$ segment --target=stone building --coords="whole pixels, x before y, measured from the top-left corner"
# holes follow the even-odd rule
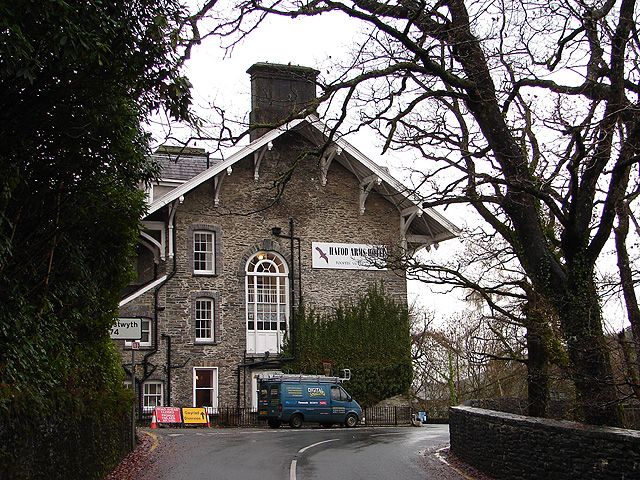
[[[332,308],[340,299],[364,292],[371,284],[383,282],[388,293],[406,303],[406,279],[383,266],[386,249],[397,246],[413,249],[451,239],[457,228],[432,209],[422,209],[418,200],[401,183],[340,137],[328,141],[326,126],[314,115],[292,121],[279,128],[266,129],[314,102],[316,70],[291,65],[257,64],[250,67],[252,100],[250,143],[224,159],[214,159],[201,148],[160,147],[155,155],[162,167],[161,180],[150,189],[148,214],[142,221],[138,259],[138,278],[128,289],[120,303],[119,317],[140,319],[144,330],[135,359],[141,405],[146,409],[158,405],[218,407],[224,405],[255,406],[256,378],[260,372],[280,370],[282,360],[278,356],[287,333],[296,326],[290,319],[301,298],[317,308]],[[119,341],[126,370],[131,368],[131,342]]]

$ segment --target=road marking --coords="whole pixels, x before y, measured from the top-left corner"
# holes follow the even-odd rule
[[[159,440],[158,436],[150,432],[144,431],[141,432],[148,435],[152,438],[152,441],[153,443],[149,451],[149,453],[153,452],[158,446],[159,444]]]
[[[302,454],[303,453],[309,449],[322,444],[331,442],[340,440],[336,438],[337,439],[331,439],[322,441],[315,443],[303,448],[298,451],[298,454]]]
[[[296,472],[297,460],[293,459],[290,466],[290,480],[296,480]]]
[[[435,456],[443,463],[453,470],[465,479],[468,480],[476,480],[475,478],[468,475],[463,472],[449,463],[442,455],[441,452],[451,447],[443,447],[435,452]]]
[[[296,480],[297,478],[296,474],[297,460],[297,456],[302,454],[306,451],[314,447],[327,443],[337,441],[340,439],[336,438],[334,439],[330,439],[314,443],[298,450],[297,455],[296,453],[296,458],[291,461],[290,470],[289,480]]]

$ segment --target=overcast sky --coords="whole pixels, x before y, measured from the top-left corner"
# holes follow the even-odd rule
[[[331,79],[331,67],[337,61],[348,58],[359,32],[356,22],[346,20],[344,16],[336,13],[310,18],[296,18],[270,17],[253,33],[230,52],[224,49],[224,44],[214,39],[209,39],[194,49],[187,65],[187,73],[193,85],[193,99],[198,111],[206,119],[211,104],[224,109],[227,115],[233,118],[247,120],[250,107],[250,82],[246,70],[255,62],[288,63],[316,68],[321,72],[320,77],[326,76]],[[365,131],[348,136],[347,140],[377,163],[390,168],[393,176],[410,186],[407,168],[415,163],[411,154],[404,155],[396,153],[381,155],[381,141],[370,132]],[[418,304],[434,308],[438,317],[446,317],[465,308],[459,293],[438,294],[430,292],[430,287],[412,280],[409,284],[410,301],[417,300]],[[472,226],[476,216],[467,208],[456,208],[441,213],[460,227],[464,227],[467,220]],[[625,324],[625,316],[620,305],[610,305],[605,308],[610,326],[616,331]],[[460,241],[451,240],[444,243],[437,252],[431,250],[430,256],[443,259],[461,249]],[[190,135],[186,129],[174,128],[170,133],[183,140]],[[199,140],[196,145],[212,151],[212,145]],[[158,139],[162,138],[161,129],[156,124],[152,130]],[[603,264],[615,266],[615,258],[608,257]]]

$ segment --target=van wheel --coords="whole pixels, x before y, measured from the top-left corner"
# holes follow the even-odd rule
[[[291,427],[291,428],[296,429],[300,428],[302,426],[303,422],[303,418],[301,414],[294,414],[290,419],[289,423]]]
[[[352,414],[350,414],[346,416],[345,421],[344,423],[346,427],[351,428],[355,427],[358,423],[358,419],[356,415]]]
[[[268,420],[268,426],[273,429],[276,429],[280,427],[281,426],[281,422],[278,420]]]

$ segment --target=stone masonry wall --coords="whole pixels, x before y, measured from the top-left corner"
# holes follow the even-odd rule
[[[318,157],[306,155],[304,141],[295,134],[287,134],[275,140],[273,149],[266,153],[261,165],[259,181],[255,182],[252,157],[234,164],[232,174],[225,177],[221,190],[219,207],[214,206],[213,180],[206,182],[186,195],[176,214],[176,269],[172,276],[172,261],[167,259],[166,270],[171,277],[159,291],[158,349],[148,359],[155,367],[149,379],[166,380],[166,341],[161,335],[170,335],[172,340],[172,365],[181,367],[172,369],[172,405],[190,405],[193,400],[193,367],[214,367],[218,369],[219,405],[235,404],[238,397],[239,364],[246,363],[245,274],[246,260],[259,249],[279,252],[291,267],[289,239],[272,236],[271,227],[280,227],[285,236],[289,231],[289,217],[295,221],[295,236],[301,239],[301,261],[298,265],[297,248],[294,254],[296,305],[298,301],[298,274],[302,280],[302,292],[306,304],[321,309],[364,292],[371,284],[383,282],[388,293],[398,301],[406,303],[406,279],[390,271],[340,270],[312,269],[312,245],[313,241],[395,245],[399,239],[399,213],[392,203],[376,193],[369,194],[364,215],[359,212],[359,186],[357,178],[336,161],[330,167],[326,187],[321,185]],[[193,240],[189,232],[208,225],[218,236],[216,275],[193,275],[189,254]],[[218,299],[215,343],[195,344],[193,300],[199,291]],[[152,311],[153,290],[121,309],[121,314],[140,308]],[[286,173],[298,161],[280,196],[276,195],[275,181]],[[250,391],[240,392],[241,405],[250,405]],[[251,389],[244,372],[240,371],[241,388]],[[154,216],[153,220],[166,220],[164,210]],[[130,362],[130,357],[125,350],[122,360]]]
[[[450,411],[450,439],[452,452],[464,461],[498,479],[520,480],[555,479],[572,480],[628,480],[640,478],[640,432],[615,428],[591,426],[574,422],[535,418],[469,407],[452,407]]]

